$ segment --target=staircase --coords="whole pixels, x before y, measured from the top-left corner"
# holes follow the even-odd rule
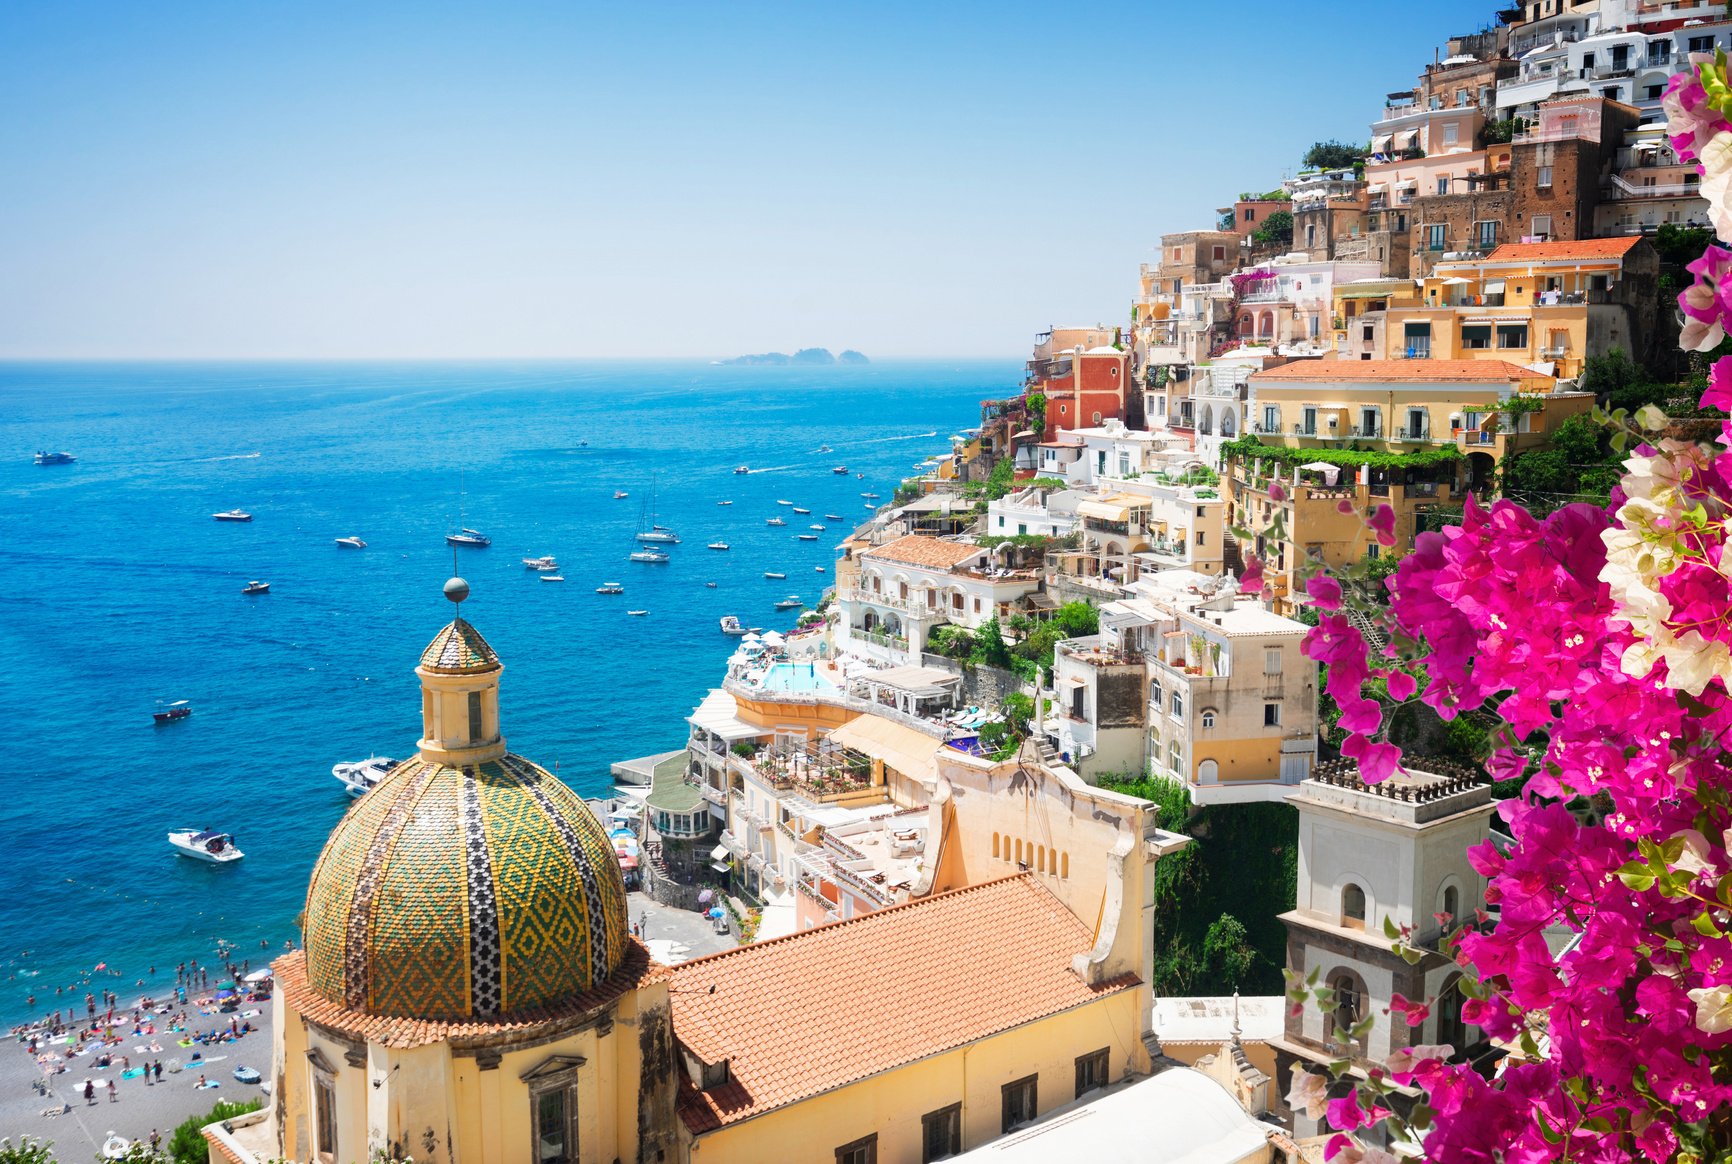
[[[1380,624],[1362,611],[1352,607],[1343,607],[1344,611],[1350,624],[1364,639],[1370,647],[1373,656],[1379,655],[1388,646],[1389,636]]]

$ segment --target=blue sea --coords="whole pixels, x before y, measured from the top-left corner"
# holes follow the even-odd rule
[[[502,721],[509,743],[591,797],[607,793],[611,762],[682,746],[688,712],[717,680],[731,643],[717,631],[721,615],[784,630],[794,619],[771,604],[791,592],[814,603],[828,583],[838,537],[870,514],[862,491],[883,494],[978,416],[978,403],[1015,389],[1021,368],[1010,360],[807,368],[725,367],[695,362],[0,364],[0,680],[9,739],[0,884],[0,1023],[55,1009],[55,987],[98,983],[129,997],[152,964],[160,985],[180,960],[210,958],[220,938],[255,960],[293,936],[313,859],[349,802],[328,772],[336,761],[411,753],[419,730],[417,655],[452,612],[440,589],[453,567],[443,535],[461,522],[490,534],[492,547],[457,551],[473,596],[462,609],[503,657]],[[175,857],[163,837],[177,825],[231,830],[247,858],[220,869]],[[658,520],[682,536],[667,566],[625,561],[653,489]],[[543,583],[520,559],[556,555],[567,583]],[[189,720],[155,726],[157,701],[192,700]],[[35,467],[35,449],[71,451],[74,465]],[[211,514],[239,506],[255,514],[252,524],[216,523]],[[814,544],[794,540],[812,522],[829,527]],[[269,595],[242,596],[250,579],[270,581]],[[602,581],[623,582],[624,596],[596,595]],[[359,552],[334,545],[351,534],[369,543]],[[813,510],[800,518],[777,499]]]

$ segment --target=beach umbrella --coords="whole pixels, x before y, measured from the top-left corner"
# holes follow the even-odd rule
[[[718,920],[724,916],[724,911],[718,906],[714,906],[708,912],[708,916]]]
[[[269,979],[272,975],[270,968],[263,968],[254,971],[246,975],[242,980],[247,983],[255,983]]]
[[[697,899],[700,904],[709,904],[713,899],[713,892],[708,889],[703,889],[698,895]]]

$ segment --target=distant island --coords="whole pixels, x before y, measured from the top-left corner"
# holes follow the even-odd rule
[[[835,364],[862,365],[871,362],[865,355],[852,349],[843,351],[839,356],[833,354],[826,348],[806,348],[796,351],[791,355],[780,352],[772,352],[739,356],[719,361],[723,365],[831,365]]]

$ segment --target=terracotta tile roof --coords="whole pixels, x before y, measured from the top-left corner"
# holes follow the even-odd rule
[[[864,552],[863,556],[940,569],[949,569],[982,553],[981,546],[916,535],[909,535]]]
[[[1506,243],[1499,246],[1487,257],[1486,262],[1505,262],[1530,260],[1595,259],[1622,258],[1641,241],[1640,236],[1626,236],[1619,238],[1604,238],[1573,241],[1551,241],[1535,243]]]
[[[251,1164],[251,1162],[243,1159],[230,1145],[226,1140],[216,1134],[218,1129],[215,1125],[208,1125],[200,1130],[201,1134],[211,1148],[215,1149],[218,1155],[232,1164]]]
[[[354,1039],[378,1042],[390,1047],[407,1048],[445,1041],[483,1040],[508,1034],[515,1040],[533,1040],[590,1015],[634,989],[670,979],[670,968],[654,961],[641,943],[632,937],[624,958],[612,976],[589,991],[551,1006],[528,1008],[487,1021],[467,1020],[434,1020],[367,1014],[329,1000],[315,992],[308,983],[304,950],[284,955],[271,963],[277,986],[302,1018]]]
[[[1129,974],[1092,988],[1072,971],[1071,959],[1091,946],[1091,932],[1029,874],[1018,874],[674,966],[670,995],[675,1037],[705,1064],[729,1060],[729,1082],[703,1092],[685,1080],[679,1102],[682,1117],[694,1134],[708,1131],[1137,986],[1140,979]]]
[[[1542,374],[1503,360],[1376,360],[1368,361],[1308,359],[1252,373],[1251,379],[1260,383],[1299,382],[1378,382],[1401,383],[1475,382],[1505,383],[1518,380],[1549,379]]]

